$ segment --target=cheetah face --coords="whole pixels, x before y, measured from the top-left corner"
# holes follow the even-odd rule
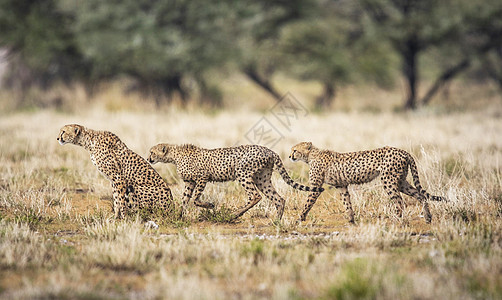
[[[154,146],[150,149],[150,153],[148,159],[148,160],[150,164],[154,164],[158,162],[166,162],[166,160],[168,153],[168,149],[167,144],[159,144]]]
[[[66,125],[61,128],[60,131],[59,135],[57,139],[60,144],[63,145],[69,143],[75,143],[78,137],[82,131],[82,126],[74,124],[70,124],[72,125]]]
[[[292,147],[291,150],[292,151],[289,157],[293,162],[300,161],[308,162],[308,159],[310,151],[312,147],[312,143],[310,142],[302,142]]]

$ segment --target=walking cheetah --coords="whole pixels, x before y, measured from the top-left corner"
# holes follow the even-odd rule
[[[124,218],[126,207],[130,209],[135,208],[145,208],[149,209],[158,208],[171,212],[174,207],[171,190],[161,177],[145,159],[131,150],[113,133],[106,131],[98,131],[86,128],[80,125],[73,124],[62,126],[57,139],[61,145],[69,143],[81,146],[90,152],[91,161],[104,176],[111,181],[113,189],[113,208],[116,218]]]
[[[360,184],[369,182],[379,176],[387,193],[396,204],[396,210],[399,217],[402,215],[403,203],[399,192],[412,196],[422,202],[426,222],[430,223],[432,217],[426,200],[445,201],[445,197],[433,196],[421,188],[417,169],[414,159],[409,153],[403,150],[391,147],[385,147],[367,151],[340,153],[328,150],[321,150],[313,146],[311,142],[302,142],[292,147],[292,151],[289,157],[293,161],[302,161],[308,163],[310,168],[309,175],[310,185],[314,187],[321,187],[324,182],[340,189],[343,200],[350,222],[354,223],[354,214],[351,206],[350,197],[347,187],[350,184]],[[321,193],[311,191],[299,221],[303,221]],[[415,187],[406,181],[409,166]]]
[[[294,188],[305,191],[322,192],[323,188],[311,188],[294,182],[288,175],[278,154],[265,147],[257,145],[246,145],[226,148],[204,149],[190,144],[182,145],[158,144],[150,149],[149,162],[153,164],[157,162],[172,163],[176,165],[179,174],[185,184],[185,189],[183,197],[183,205],[185,209],[190,199],[194,198],[194,202],[198,207],[211,208],[215,206],[211,203],[198,200],[208,182],[220,182],[238,180],[245,189],[248,196],[247,204],[239,209],[234,213],[233,217],[238,218],[255,205],[262,199],[258,191],[259,190],[268,198],[274,202],[277,210],[277,219],[281,220],[284,210],[284,200],[275,190],[271,182],[271,177],[273,169],[277,170],[285,181]]]

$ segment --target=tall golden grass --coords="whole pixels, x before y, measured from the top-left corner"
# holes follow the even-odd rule
[[[82,102],[88,107],[68,112],[46,110],[4,113],[0,120],[0,298],[49,298],[213,299],[228,298],[250,299],[261,298],[292,299],[314,298],[329,299],[371,298],[424,299],[436,298],[495,299],[502,297],[502,135],[502,106],[493,105],[473,111],[439,108],[423,109],[414,113],[400,113],[350,108],[328,112],[307,112],[284,127],[274,116],[266,102],[257,105],[258,110],[241,109],[205,112],[201,109],[182,110],[169,108],[137,110],[141,99],[129,100],[130,109],[105,103],[117,100],[113,92],[98,102]],[[186,221],[175,223],[152,217],[160,229],[147,228],[140,216],[114,221],[111,209],[111,188],[109,182],[98,173],[85,150],[71,145],[61,146],[55,141],[60,127],[68,123],[78,123],[90,128],[113,131],[134,151],[145,156],[151,146],[160,142],[191,143],[208,148],[250,143],[249,132],[263,117],[284,137],[272,147],[284,160],[286,167],[295,180],[308,184],[308,168],[305,164],[288,162],[289,147],[301,141],[311,141],[319,147],[340,151],[355,151],[390,145],[410,151],[416,159],[423,188],[431,193],[446,196],[450,202],[431,203],[432,224],[426,224],[421,214],[421,206],[412,198],[404,197],[407,206],[401,219],[395,218],[393,206],[378,181],[350,188],[357,225],[348,225],[337,189],[326,189],[303,224],[296,224],[307,194],[291,189],[276,173],[272,182],[287,201],[282,223],[272,223],[276,208],[265,198],[235,223],[225,223],[225,214],[246,202],[245,192],[236,182],[209,184],[202,197],[218,206],[214,212],[202,211],[191,205]],[[154,166],[171,186],[175,199],[179,202],[184,188],[172,165],[159,164]]]

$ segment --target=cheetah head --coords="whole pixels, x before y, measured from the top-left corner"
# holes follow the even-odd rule
[[[310,152],[312,148],[313,147],[311,142],[302,142],[292,147],[291,150],[292,151],[289,157],[293,162],[298,161],[303,161],[308,163],[308,159]]]
[[[169,145],[167,144],[157,144],[150,149],[150,151],[148,159],[149,163],[154,164],[158,162],[162,162],[167,163],[171,162],[171,156],[169,152]]]
[[[77,141],[84,127],[80,125],[74,124],[69,124],[71,125],[66,125],[61,128],[60,131],[59,135],[57,139],[60,144],[63,145],[69,143],[73,143],[74,145]]]

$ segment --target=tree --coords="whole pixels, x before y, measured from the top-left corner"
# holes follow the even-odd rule
[[[237,59],[237,65],[241,72],[249,79],[271,95],[275,100],[279,101],[282,96],[281,92],[274,85],[271,80],[276,71],[282,69],[283,65],[282,53],[279,51],[280,41],[280,34],[283,28],[290,24],[302,19],[312,14],[316,10],[317,4],[317,0],[295,0],[291,1],[277,0],[251,0],[247,1],[240,1],[239,14],[239,26],[240,32],[236,39],[239,46],[239,55]]]
[[[470,25],[468,30],[466,30],[465,38],[462,46],[469,50],[464,57],[463,60],[470,65],[474,65],[472,74],[476,74],[492,80],[502,88],[502,2],[493,0],[482,0],[484,1],[471,3],[469,8],[469,13],[466,18],[467,21]]]
[[[336,94],[337,86],[364,80],[371,80],[382,86],[390,86],[392,82],[391,68],[392,64],[387,45],[379,40],[372,30],[366,30],[363,25],[366,21],[359,7],[350,1],[330,1],[318,6],[318,14],[314,17],[296,22],[284,28],[281,43],[281,50],[286,60],[286,65],[292,74],[302,79],[315,80],[321,83],[323,90],[316,100],[316,107],[321,108],[329,108]]]
[[[20,92],[22,96],[29,87],[34,85],[46,89],[56,82],[61,81],[68,83],[83,78],[89,69],[89,65],[83,60],[80,52],[76,45],[75,38],[70,29],[71,17],[59,9],[55,0],[42,0],[38,1],[22,0],[0,0],[0,46],[7,49],[10,67],[6,82],[8,86]]]
[[[429,88],[419,102],[424,105],[429,103],[433,96],[445,85],[459,75],[471,69],[476,70],[470,74],[485,74],[483,76],[494,80],[498,83],[498,77],[501,73],[499,67],[502,62],[502,57],[498,54],[502,48],[502,2],[495,0],[483,0],[481,1],[473,1],[459,2],[462,4],[462,20],[459,31],[458,38],[452,43],[445,43],[440,46],[440,65],[442,70]]]
[[[484,56],[481,59],[481,70],[484,70],[488,78],[494,81],[499,87],[502,91],[502,45],[498,45],[500,46],[495,47]]]
[[[406,96],[404,109],[413,109],[417,108],[418,88],[420,78],[418,61],[420,56],[427,50],[445,43],[458,42],[462,27],[464,8],[460,1],[447,0],[443,1],[427,0],[360,0],[359,3],[372,20],[372,25],[378,28],[382,37],[389,41],[395,51],[401,58],[401,71],[406,81]]]
[[[232,9],[232,1],[204,1],[176,0],[156,1],[142,0],[108,1],[90,0],[77,3],[73,10],[77,19],[74,26],[78,43],[86,59],[93,61],[92,76],[112,78],[121,74],[125,74],[135,79],[143,92],[154,96],[158,104],[166,95],[170,100],[176,93],[184,103],[188,100],[190,91],[183,82],[188,81],[193,82],[203,97],[207,89],[205,74],[209,69],[223,65],[233,50],[229,31],[233,30],[232,22],[236,22]]]

